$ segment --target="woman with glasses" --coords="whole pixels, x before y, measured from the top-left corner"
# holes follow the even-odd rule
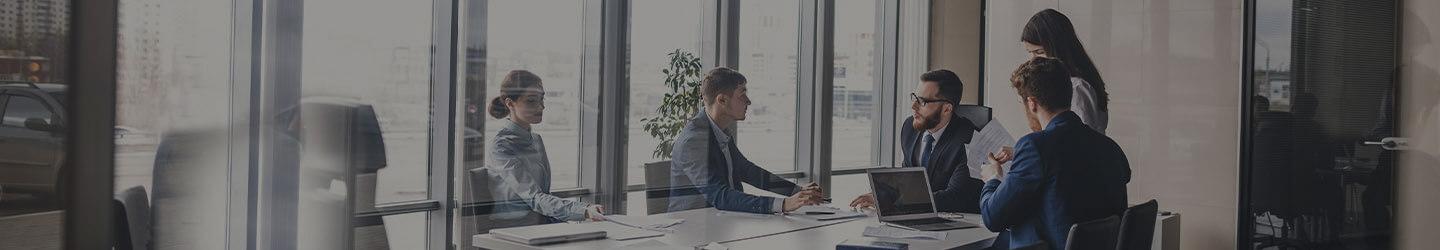
[[[491,116],[498,119],[501,127],[493,141],[485,167],[492,180],[492,193],[496,199],[503,201],[491,217],[499,219],[513,219],[525,217],[532,211],[548,218],[540,223],[586,220],[603,220],[603,206],[561,198],[551,194],[551,167],[542,137],[532,131],[532,125],[542,122],[544,107],[544,91],[541,79],[536,75],[526,70],[515,70],[508,73],[502,82],[499,96],[492,99],[488,111]]]
[[[1074,28],[1069,18],[1054,9],[1047,9],[1036,13],[1028,22],[1021,33],[1021,46],[1033,57],[1040,57],[1058,59],[1066,65],[1070,74],[1073,92],[1071,110],[1081,117],[1083,123],[1104,135],[1108,124],[1108,94],[1105,88],[1105,83],[1093,62],[1078,39]]]

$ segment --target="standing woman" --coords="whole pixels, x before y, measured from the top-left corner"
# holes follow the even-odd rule
[[[1100,73],[1080,42],[1069,18],[1054,9],[1047,9],[1037,13],[1028,21],[1021,34],[1022,47],[1032,56],[1058,59],[1069,67],[1073,91],[1072,102],[1072,110],[1080,116],[1083,123],[1104,135],[1108,124],[1108,94]]]
[[[544,91],[541,80],[537,75],[525,70],[515,70],[508,73],[502,82],[499,95],[491,101],[488,111],[492,117],[499,119],[500,128],[489,151],[490,156],[485,167],[493,181],[492,194],[498,199],[508,201],[491,216],[506,219],[514,219],[529,214],[521,211],[531,211],[547,217],[546,223],[585,220],[603,220],[603,206],[565,199],[551,195],[551,168],[542,136],[531,131],[532,125],[542,122],[544,107]]]

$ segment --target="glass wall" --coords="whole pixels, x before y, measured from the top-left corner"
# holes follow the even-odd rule
[[[490,229],[582,219],[588,214],[546,212],[545,206],[610,204],[627,200],[603,183],[617,181],[630,192],[647,183],[647,165],[669,168],[665,138],[645,129],[668,93],[666,71],[684,53],[693,61],[713,62],[699,55],[721,50],[747,79],[752,105],[737,130],[741,151],[759,166],[788,177],[802,176],[813,168],[795,165],[799,139],[796,118],[823,104],[800,104],[801,81],[802,49],[802,20],[801,1],[745,1],[721,9],[704,0],[630,2],[489,0],[455,2],[424,0],[292,0],[131,0],[119,2],[114,193],[134,240],[161,249],[271,248],[320,249],[440,249],[452,244],[470,248],[470,237]],[[27,154],[0,155],[29,162],[60,161],[62,135],[43,131],[64,124],[65,56],[60,46],[64,31],[42,34],[0,23],[0,78],[26,83],[0,83],[0,130],[48,147],[22,147]],[[835,167],[873,167],[877,124],[893,122],[879,117],[874,94],[889,86],[879,82],[877,1],[846,1],[835,5],[835,38],[835,142]],[[0,174],[0,219],[51,212],[57,225],[61,169],[47,173]],[[63,5],[29,6],[39,1],[0,4],[0,10],[63,10]],[[625,174],[606,175],[605,163],[594,158],[619,158]],[[639,214],[647,206],[635,203],[606,211],[612,214]],[[734,32],[713,27],[721,15],[733,15]],[[612,35],[599,30],[622,30],[625,43],[607,44]],[[622,91],[622,106],[600,91]],[[629,12],[604,11],[596,6],[625,6]],[[547,205],[527,205],[542,198]],[[55,27],[66,27],[61,16]]]
[[[656,126],[672,123],[646,122],[650,118],[659,118],[658,108],[662,105],[679,105],[687,103],[664,103],[664,96],[673,93],[666,83],[667,75],[683,75],[679,73],[666,74],[663,70],[669,69],[672,62],[685,62],[685,58],[700,59],[700,41],[702,30],[701,22],[702,0],[673,1],[669,0],[640,0],[631,2],[629,78],[631,89],[628,123],[628,169],[627,184],[632,185],[646,184],[645,166],[652,163],[663,164],[669,157],[669,147],[662,145],[662,141],[674,139],[669,136],[654,136],[645,128],[651,124]],[[684,82],[698,82],[699,78],[689,75]],[[708,69],[700,68],[702,74]]]
[[[1245,102],[1248,107],[1244,149],[1249,158],[1242,162],[1242,176],[1250,176],[1241,186],[1243,200],[1240,228],[1252,236],[1241,238],[1242,243],[1257,249],[1284,248],[1347,249],[1386,249],[1392,247],[1395,210],[1396,146],[1388,138],[1397,136],[1396,95],[1398,91],[1400,59],[1399,1],[1346,2],[1323,0],[1282,1],[1252,0],[1254,34],[1245,46],[1250,47],[1247,89],[1251,95]]]
[[[799,49],[800,0],[783,0],[779,1],[741,1],[739,8],[739,30],[738,71],[746,76],[748,93],[752,103],[748,110],[746,120],[738,122],[736,143],[748,159],[763,168],[777,173],[795,171],[796,116],[799,109],[797,91],[799,84]]]
[[[878,1],[859,0],[835,1],[834,54],[832,114],[833,130],[832,166],[837,169],[871,167],[878,165],[873,150],[878,150],[877,135],[872,131],[880,122],[890,122],[880,116],[880,89],[878,57],[877,41],[880,36],[879,27],[880,14]]]
[[[66,79],[66,65],[71,62],[66,46],[69,42],[70,0],[41,0],[37,1],[0,1],[0,49],[0,116],[4,117],[0,124],[0,226],[0,249],[59,249],[63,233],[63,210],[66,184],[62,179],[70,172],[64,166],[65,158],[67,117],[65,111],[67,90],[74,84]]]

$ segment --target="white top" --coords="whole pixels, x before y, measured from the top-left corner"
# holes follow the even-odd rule
[[[1081,118],[1083,123],[1089,126],[1101,134],[1105,134],[1108,123],[1108,111],[1102,111],[1099,107],[1099,97],[1096,93],[1095,89],[1083,79],[1078,77],[1071,77],[1073,94],[1071,110]]]

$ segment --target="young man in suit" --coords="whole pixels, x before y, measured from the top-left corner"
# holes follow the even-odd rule
[[[979,213],[979,195],[982,182],[978,179],[971,177],[967,162],[966,144],[970,142],[976,129],[971,121],[955,114],[957,103],[961,99],[963,92],[963,84],[955,73],[943,69],[923,73],[919,84],[911,95],[912,116],[906,119],[901,125],[901,147],[904,155],[903,167],[925,167],[933,198],[939,211],[949,212]],[[873,194],[865,194],[852,200],[851,207],[873,208],[876,201]]]
[[[1024,105],[1030,128],[1034,131],[1018,140],[1014,147],[1013,156],[1008,151],[991,156],[982,177],[987,180],[982,190],[981,214],[987,228],[996,232],[1009,231],[1008,246],[1027,246],[1038,243],[1048,245],[1050,249],[1060,249],[1065,246],[1070,227],[1076,223],[1122,214],[1127,205],[1126,186],[1130,179],[1130,171],[1126,157],[1119,146],[1113,140],[1084,124],[1079,116],[1070,110],[1072,90],[1066,66],[1058,60],[1037,57],[1023,64],[1013,73],[1011,81]],[[1008,161],[1013,161],[1009,171],[1003,171],[999,166]]]
[[[672,153],[671,183],[695,183],[704,199],[694,196],[672,197],[668,206],[668,211],[677,211],[710,206],[721,210],[757,213],[780,213],[792,211],[806,205],[820,204],[823,196],[820,187],[812,183],[802,187],[779,177],[750,161],[741,153],[734,140],[736,122],[746,119],[747,108],[751,104],[746,86],[747,81],[743,75],[731,69],[722,67],[710,71],[701,82],[701,90],[705,108],[689,121],[675,141]],[[746,194],[741,183],[747,183],[758,188],[789,197],[783,198],[764,197]]]

